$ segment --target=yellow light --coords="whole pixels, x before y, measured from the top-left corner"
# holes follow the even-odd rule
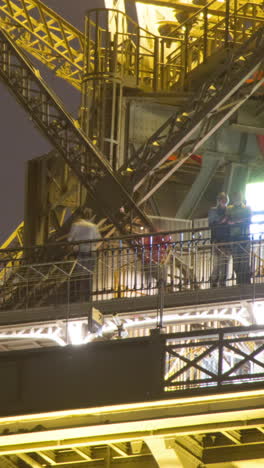
[[[166,408],[178,405],[182,406],[187,404],[194,405],[203,402],[214,402],[226,400],[230,402],[230,400],[237,400],[238,396],[237,392],[232,393],[220,394],[183,398],[169,399],[160,401],[132,403],[108,406],[87,408],[50,412],[16,416],[4,417],[0,418],[0,423],[30,421],[41,419],[48,419],[60,417],[78,416],[93,415],[98,415],[106,413],[119,413],[128,411],[129,412],[144,409]],[[264,389],[241,392],[239,392],[241,398],[250,398],[254,396],[264,396]]]

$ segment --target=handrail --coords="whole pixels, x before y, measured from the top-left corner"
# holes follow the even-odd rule
[[[88,10],[87,15],[88,16],[93,13],[100,12],[112,12],[120,14],[125,17],[126,17],[127,20],[135,26],[135,28],[143,31],[148,35],[152,36],[154,38],[158,37],[153,33],[143,28],[135,21],[129,16],[124,12],[120,10],[112,8],[94,8]],[[216,0],[211,0],[214,1]]]
[[[77,245],[82,245],[89,244],[87,245],[98,244],[109,244],[113,242],[120,242],[137,241],[141,242],[142,239],[152,239],[152,245],[158,245],[162,243],[166,244],[175,243],[180,243],[184,244],[186,242],[209,241],[211,236],[194,238],[195,234],[207,233],[210,232],[210,227],[202,227],[194,228],[189,229],[169,230],[163,231],[159,231],[148,233],[143,233],[145,232],[135,234],[120,236],[116,236],[104,238],[85,241],[71,242],[50,242],[44,245],[37,245],[19,248],[4,248],[0,247],[0,253],[14,253],[22,250],[26,252],[35,251],[35,252],[43,250],[44,251],[56,247],[67,247]],[[191,238],[183,240],[175,241],[171,238],[176,235],[181,235],[183,234],[189,234]],[[262,221],[252,223],[255,224],[263,225],[263,230],[259,234],[261,240],[264,234],[264,222]],[[228,242],[219,242],[218,245],[223,245],[228,244]],[[259,214],[264,213],[262,211],[257,213]],[[258,243],[258,238],[254,240]],[[141,244],[134,244],[136,245],[141,246]]]
[[[184,27],[190,22],[197,16],[198,16],[209,8],[216,0],[211,0],[211,1],[202,7],[198,10],[192,15],[183,22],[178,25],[173,31],[173,33],[175,33],[179,30]]]

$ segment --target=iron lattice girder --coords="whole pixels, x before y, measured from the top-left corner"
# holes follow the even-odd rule
[[[87,191],[90,204],[97,214],[111,223],[123,234],[127,234],[128,225],[131,217],[137,217],[144,226],[152,230],[152,224],[143,212],[139,209],[113,171],[110,165],[103,155],[91,142],[81,130],[78,121],[74,120],[65,110],[59,99],[48,87],[42,79],[39,72],[32,65],[8,36],[0,30],[0,77],[23,107],[30,115],[39,128],[61,155],[76,175]],[[119,211],[122,206],[127,216]]]
[[[39,461],[39,455],[49,464],[81,463],[85,460],[93,462],[102,457],[102,450],[106,445],[111,448],[113,459],[120,460],[139,455],[150,455],[148,443],[163,438],[166,442],[166,447],[180,449],[203,463],[215,463],[219,460],[217,451],[224,448],[221,462],[251,458],[263,458],[263,427],[264,421],[263,398],[263,385],[250,382],[245,386],[239,384],[225,392],[217,391],[210,386],[199,391],[186,389],[179,395],[163,392],[160,385],[160,378],[164,371],[163,365],[164,343],[169,339],[190,337],[198,339],[214,332],[205,330],[191,332],[130,340],[127,346],[120,340],[109,343],[94,343],[78,349],[67,347],[62,352],[56,349],[1,355],[1,371],[4,375],[1,391],[2,416],[0,421],[1,435],[0,457],[28,454]],[[96,406],[100,389],[96,380],[101,378],[101,371],[107,359],[109,368],[105,377],[109,385],[105,394],[109,396],[109,391],[115,393],[110,402]],[[239,343],[237,332],[243,337],[245,333],[259,340],[262,327],[251,327],[244,329],[225,329],[229,341],[231,336]],[[130,404],[130,387],[124,379],[135,379],[135,387],[141,388],[138,399]],[[20,397],[9,382],[17,382],[24,396],[22,404]],[[121,363],[126,363],[128,358],[131,365],[128,370],[124,364],[125,377],[120,374]],[[53,392],[47,393],[45,387],[47,377],[53,384]],[[98,359],[97,370],[90,378],[95,355]],[[254,445],[257,452],[249,457],[246,448]],[[82,395],[86,396],[80,409],[75,403]],[[35,394],[29,391],[33,383],[37,389]],[[64,402],[60,397],[60,388],[64,388]],[[140,368],[142,380],[136,379]],[[38,370],[40,359],[42,364],[42,373]],[[89,396],[84,390],[89,383]],[[116,384],[121,392],[116,397]],[[146,401],[146,388],[151,390]],[[44,400],[45,404],[42,408],[38,406]],[[141,387],[143,381],[147,388]],[[82,383],[76,385],[76,379]],[[120,405],[120,394],[123,399]],[[39,379],[35,379],[36,371]]]
[[[66,80],[78,89],[81,89],[81,80],[83,68],[84,52],[84,37],[82,33],[48,7],[38,0],[0,0],[0,24],[8,34],[16,43],[38,59],[51,69],[55,71],[56,75]]]
[[[238,49],[230,50],[228,57],[224,64],[218,67],[217,72],[202,85],[197,94],[197,99],[189,101],[184,112],[173,114],[130,159],[126,167],[134,167],[133,189],[135,193],[142,185],[146,186],[146,180],[161,166],[166,162],[171,154],[176,153],[178,157],[175,162],[168,164],[165,168],[162,176],[145,195],[141,196],[139,205],[149,199],[153,194],[217,129],[251,96],[257,91],[264,81],[263,70],[264,58],[263,54],[264,48],[264,28],[261,28]],[[257,79],[248,79],[257,74]],[[121,172],[126,168],[122,167]]]
[[[244,327],[200,331],[199,333],[193,332],[188,333],[188,342],[183,337],[182,333],[172,335],[174,340],[171,345],[169,338],[167,342],[166,347],[168,367],[164,382],[164,387],[171,390],[194,389],[199,387],[214,386],[219,389],[234,383],[238,384],[242,384],[255,381],[258,382],[262,380],[264,375],[264,364],[262,360],[262,356],[264,347],[263,340],[263,333],[258,326],[251,326],[249,327]],[[176,341],[180,338],[180,343]]]

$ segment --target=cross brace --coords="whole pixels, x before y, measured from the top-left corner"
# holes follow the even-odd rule
[[[264,28],[260,28],[238,49],[230,50],[226,60],[206,82],[198,89],[196,101],[192,99],[187,105],[184,112],[177,112],[170,117],[128,161],[127,166],[120,168],[121,173],[129,166],[134,169],[133,186],[133,192],[141,191],[139,206],[150,198],[161,185],[220,127],[224,124],[236,110],[260,88],[264,81],[263,67],[264,59]],[[150,190],[146,182],[165,162],[166,164],[161,177],[155,182]],[[168,163],[168,159],[172,154],[176,155],[176,161]],[[149,191],[144,190],[147,185]],[[253,75],[256,79],[251,79]]]
[[[88,203],[100,218],[104,218],[122,234],[129,234],[131,219],[136,218],[148,229],[153,230],[152,224],[149,219],[137,206],[115,174],[102,153],[94,146],[81,129],[78,122],[67,113],[59,99],[49,88],[42,79],[38,70],[36,70],[22,52],[4,32],[0,29],[0,77],[19,102],[30,115],[33,120],[71,168],[87,191],[88,197]],[[124,213],[119,212],[124,207]]]

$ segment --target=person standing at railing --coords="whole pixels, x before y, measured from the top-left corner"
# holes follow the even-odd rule
[[[92,242],[92,241],[101,239],[101,236],[97,226],[93,223],[84,218],[85,215],[90,218],[91,213],[87,210],[83,216],[79,216],[72,224],[68,237],[68,242],[82,242],[78,245],[74,245],[73,250],[77,261],[74,275],[76,275],[73,285],[73,295],[72,300],[81,301],[89,301],[92,292],[93,276],[96,260],[96,242]]]
[[[229,240],[229,228],[227,214],[227,205],[229,201],[228,195],[222,191],[217,197],[217,204],[209,210],[208,217],[208,222],[211,229],[212,254],[213,266],[210,281],[211,287],[226,286],[227,273],[230,256],[230,249],[228,244]]]
[[[227,207],[227,212],[228,222],[230,229],[230,234],[231,250],[233,261],[233,268],[236,275],[236,284],[245,284],[250,283],[250,245],[249,240],[251,217],[251,209],[243,203],[242,194],[239,192],[234,192],[232,199],[233,204]]]

